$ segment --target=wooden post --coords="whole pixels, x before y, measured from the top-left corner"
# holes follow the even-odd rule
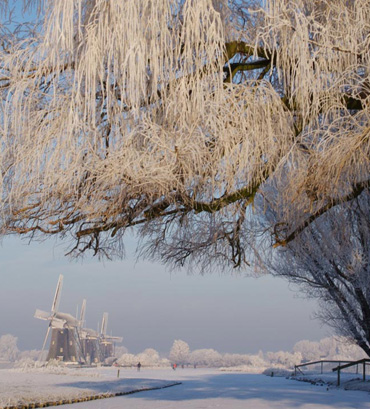
[[[363,365],[363,380],[365,383],[366,377],[366,363],[364,360]]]
[[[295,364],[294,372],[294,376],[296,376],[296,373],[297,367]]]
[[[323,362],[321,362],[321,374],[323,374]]]
[[[340,370],[338,367],[337,380],[337,386],[340,386]]]
[[[120,374],[120,369],[118,369],[117,374],[117,378],[119,378]]]

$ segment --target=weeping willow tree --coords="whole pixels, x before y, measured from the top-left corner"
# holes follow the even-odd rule
[[[36,9],[34,22],[13,27],[9,6],[2,0],[0,91],[1,95],[0,136],[1,195],[0,218],[2,234],[17,233],[35,237],[51,235],[68,236],[72,241],[70,254],[79,254],[91,249],[96,254],[122,254],[124,233],[132,229],[143,239],[141,249],[151,256],[169,262],[207,267],[213,261],[220,266],[244,266],[255,258],[255,251],[266,235],[274,246],[283,246],[292,241],[315,220],[337,204],[349,201],[368,188],[369,172],[369,124],[370,2],[366,0],[265,0],[150,0],[27,0],[24,6]],[[258,224],[267,203],[279,212],[278,220],[266,230],[261,231]]]

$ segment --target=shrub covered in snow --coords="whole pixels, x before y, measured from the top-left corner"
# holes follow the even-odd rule
[[[45,366],[45,362],[38,361],[33,359],[29,357],[26,357],[16,361],[14,365],[14,368],[26,370],[34,368],[40,368]]]

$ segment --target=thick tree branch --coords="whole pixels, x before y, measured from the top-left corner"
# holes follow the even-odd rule
[[[273,247],[286,246],[290,242],[291,242],[310,225],[317,219],[324,214],[329,210],[334,207],[340,204],[351,201],[357,197],[366,189],[370,186],[370,179],[365,181],[355,184],[352,190],[349,194],[339,198],[332,200],[325,205],[320,208],[304,221],[301,225],[294,229],[286,238],[282,239],[278,237],[275,237],[276,241]]]

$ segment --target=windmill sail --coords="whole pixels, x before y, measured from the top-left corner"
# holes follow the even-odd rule
[[[63,275],[60,275],[58,281],[50,313],[37,309],[34,316],[36,318],[49,321],[49,323],[43,345],[42,352],[46,345],[50,331],[51,331],[51,340],[47,360],[56,359],[64,361],[80,362],[84,360],[79,339],[78,329],[80,321],[69,313],[58,312],[63,281]]]
[[[108,318],[108,314],[106,311],[103,315],[100,334],[100,347],[102,352],[103,360],[103,361],[108,358],[112,357],[114,354],[114,343],[117,342],[122,342],[122,337],[116,337],[107,335]]]
[[[63,282],[63,275],[61,274],[58,281],[55,294],[54,297],[51,309],[52,313],[54,313],[58,310],[59,306],[62,288]]]
[[[101,327],[101,333],[104,337],[105,336],[107,332],[108,318],[108,314],[106,311],[103,315]]]
[[[34,317],[40,319],[45,320],[49,320],[50,316],[50,312],[49,314],[48,312],[37,309],[36,308],[36,313],[35,311]]]
[[[83,300],[80,313],[80,326],[82,327],[84,325],[86,309],[86,299],[83,299]]]

